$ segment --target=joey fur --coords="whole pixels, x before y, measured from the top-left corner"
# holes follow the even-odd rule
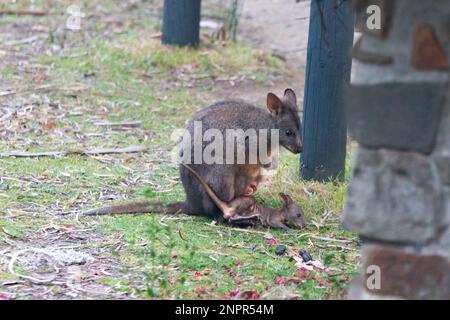
[[[279,144],[296,155],[302,151],[301,126],[296,95],[292,89],[286,89],[282,98],[268,92],[267,99],[267,111],[244,101],[234,100],[222,101],[197,111],[186,127],[190,134],[194,137],[194,121],[201,121],[203,132],[209,129],[217,129],[225,136],[225,129],[241,129],[245,131],[251,129],[259,130],[264,129],[268,130],[275,129],[279,130]],[[264,166],[260,160],[258,151],[256,164],[252,164],[247,161],[249,151],[246,147],[246,161],[243,165],[235,163],[231,164],[195,164],[193,154],[191,156],[190,163],[194,163],[190,166],[208,185],[218,198],[227,203],[238,197],[253,195],[262,179],[261,171]],[[223,219],[223,212],[211,198],[198,180],[190,174],[189,170],[180,164],[180,176],[186,195],[187,200],[166,205],[156,202],[145,201],[96,209],[85,212],[86,215],[136,213],[158,212],[175,213],[181,212],[189,214],[210,216],[219,219]],[[194,139],[187,142],[191,146],[181,144],[182,149],[187,147],[193,150]],[[267,143],[268,153],[271,154],[273,146],[269,138]],[[202,150],[208,145],[203,142]]]
[[[292,199],[289,195],[282,193],[278,193],[283,202],[283,205],[281,209],[278,209],[267,207],[260,205],[256,205],[255,214],[259,214],[259,219],[264,226],[268,226],[276,228],[280,228],[285,230],[289,230],[288,226],[292,226],[298,228],[304,228],[307,224],[306,218],[304,213],[300,206],[295,204]]]

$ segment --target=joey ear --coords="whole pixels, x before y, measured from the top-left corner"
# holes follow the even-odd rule
[[[293,202],[292,198],[288,195],[283,193],[279,193],[279,195],[282,199],[284,203],[286,206],[289,205],[293,204]]]
[[[270,92],[267,95],[267,107],[270,113],[275,116],[281,113],[282,111],[282,103],[280,99],[274,94]]]
[[[297,98],[295,93],[292,89],[288,88],[284,90],[284,97],[285,101],[289,102],[289,104],[295,107],[298,109],[297,102]]]

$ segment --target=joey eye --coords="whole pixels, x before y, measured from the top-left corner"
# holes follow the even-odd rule
[[[290,136],[294,135],[294,132],[292,130],[288,129],[285,131],[286,136]]]

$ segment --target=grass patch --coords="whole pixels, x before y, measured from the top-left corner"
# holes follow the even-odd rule
[[[151,215],[128,217],[111,217],[101,218],[103,230],[114,235],[129,244],[120,257],[127,268],[140,271],[141,275],[140,280],[146,285],[138,291],[139,295],[149,298],[159,298],[210,299],[230,298],[238,292],[252,291],[265,298],[294,297],[306,299],[341,298],[350,276],[357,272],[356,260],[359,255],[356,244],[357,240],[353,234],[340,229],[339,218],[342,208],[346,184],[333,182],[326,183],[302,182],[294,178],[286,178],[292,174],[291,168],[295,168],[296,157],[287,154],[283,157],[282,165],[278,173],[266,188],[262,189],[258,196],[260,202],[273,206],[281,206],[280,200],[274,195],[282,191],[291,194],[296,202],[302,205],[309,220],[319,222],[324,213],[332,211],[333,222],[319,228],[311,226],[304,230],[285,233],[279,230],[260,229],[267,234],[237,231],[225,226],[210,226],[210,219],[199,217],[167,217],[163,218],[159,215]],[[291,259],[274,255],[276,246],[267,240],[274,238],[278,244],[286,245],[291,253],[304,249],[308,250],[314,258],[324,263],[329,272],[313,271],[302,274]],[[308,237],[311,233],[319,237],[353,240],[353,244],[342,246]],[[149,193],[152,199],[163,199],[167,202],[181,199],[182,190],[175,195],[164,197]],[[281,279],[297,279],[300,283],[285,286]],[[309,195],[304,193],[302,189],[308,189]],[[311,241],[316,245],[311,249]]]

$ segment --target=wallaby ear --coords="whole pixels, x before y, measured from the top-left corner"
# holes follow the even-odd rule
[[[298,110],[297,102],[297,98],[295,93],[292,89],[288,88],[284,90],[284,99],[289,102],[289,104],[297,108]]]
[[[293,204],[293,202],[292,198],[288,195],[283,193],[279,193],[279,195],[283,201],[286,206]]]
[[[267,95],[267,107],[269,111],[272,115],[277,115],[281,113],[282,111],[282,103],[280,99],[274,94],[270,92]]]

